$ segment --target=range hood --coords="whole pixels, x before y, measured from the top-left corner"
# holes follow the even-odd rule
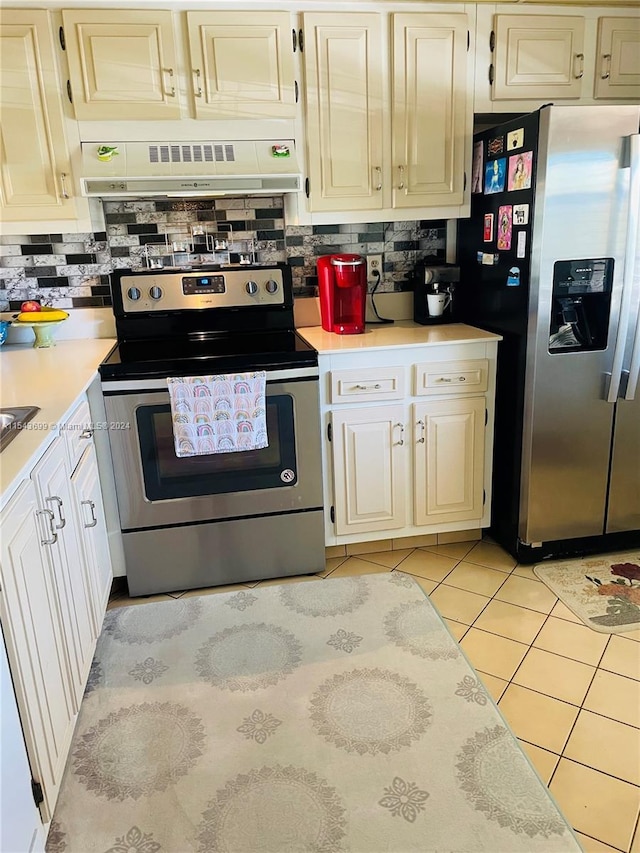
[[[294,140],[280,140],[169,142],[82,142],[82,173],[80,181],[83,194],[90,197],[113,198],[178,197],[213,197],[227,195],[271,195],[297,191],[302,187]]]

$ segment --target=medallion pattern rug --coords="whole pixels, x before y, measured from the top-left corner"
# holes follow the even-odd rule
[[[276,586],[125,607],[107,612],[47,845],[48,853],[347,853],[458,851],[498,853],[580,851],[574,835],[512,735],[488,693],[420,587],[410,576],[398,572]]]
[[[640,628],[640,550],[634,550],[611,555],[590,557],[553,563],[536,565],[533,571],[583,623],[597,631],[608,633],[620,633]]]

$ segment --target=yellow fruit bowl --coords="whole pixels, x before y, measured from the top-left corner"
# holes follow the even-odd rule
[[[31,327],[35,335],[34,347],[48,347],[55,346],[54,331],[56,327],[65,322],[66,318],[48,321],[36,321],[14,320],[13,325],[18,328],[23,327]]]

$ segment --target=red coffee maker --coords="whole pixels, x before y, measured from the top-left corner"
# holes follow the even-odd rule
[[[339,334],[359,334],[365,332],[365,314],[367,289],[366,260],[362,256],[354,254],[338,254],[319,257],[317,263],[322,329]]]

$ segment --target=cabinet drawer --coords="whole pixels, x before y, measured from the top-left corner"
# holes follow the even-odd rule
[[[74,471],[83,453],[87,446],[88,441],[92,440],[93,431],[92,430],[90,409],[87,401],[83,400],[76,408],[64,427],[64,431],[70,472]]]
[[[388,400],[404,398],[405,370],[403,366],[387,367],[363,368],[331,371],[331,403],[357,402],[373,400]]]
[[[429,364],[415,364],[415,384],[414,395],[419,396],[452,393],[459,394],[467,392],[474,393],[486,391],[488,386],[488,359],[478,359],[477,360],[446,362],[437,362]]]

